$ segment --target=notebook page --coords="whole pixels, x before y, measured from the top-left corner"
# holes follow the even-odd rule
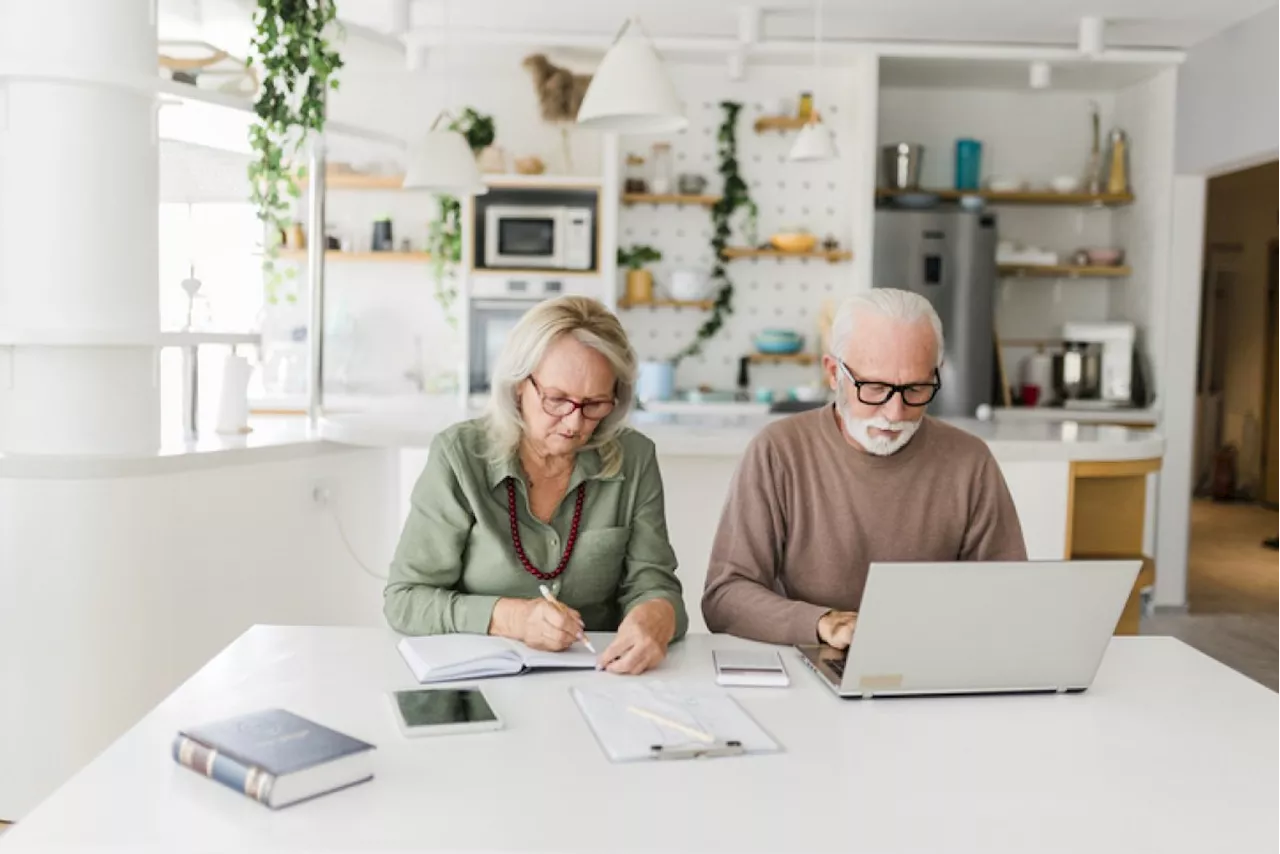
[[[740,741],[748,753],[774,752],[781,749],[777,742],[745,712],[734,699],[722,691],[687,685],[675,686],[659,681],[645,683],[619,684],[572,688],[571,693],[606,754],[612,761],[631,761],[649,758],[651,745],[661,745],[667,749],[702,744],[688,735],[628,711],[631,706],[646,710],[695,730],[706,732],[720,741]]]
[[[491,636],[464,634],[442,635],[404,638],[397,644],[397,649],[420,683],[519,673],[524,667],[519,653],[506,639]]]

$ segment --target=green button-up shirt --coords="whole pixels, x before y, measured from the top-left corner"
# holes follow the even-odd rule
[[[526,555],[537,569],[550,573],[560,562],[570,530],[578,485],[586,481],[585,499],[576,545],[565,571],[548,585],[558,598],[581,613],[588,631],[613,631],[634,606],[657,597],[671,602],[677,614],[677,638],[687,630],[687,617],[676,572],[677,562],[667,534],[662,483],[652,440],[629,428],[621,433],[622,465],[617,475],[602,477],[600,456],[593,449],[578,452],[566,493],[548,524],[530,512],[525,477],[517,460],[493,462],[485,456],[488,443],[482,419],[456,424],[434,438],[425,468],[413,490],[410,511],[394,557],[384,595],[384,612],[392,628],[407,634],[420,635],[460,632],[487,633],[496,600],[502,597],[538,598],[540,581],[524,569],[515,552],[509,522],[507,478],[515,482],[518,528]]]

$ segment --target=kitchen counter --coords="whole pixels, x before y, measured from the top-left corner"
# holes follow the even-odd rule
[[[0,454],[0,478],[37,479],[94,479],[116,477],[145,476],[253,463],[268,463],[343,452],[343,446],[324,442],[319,433],[311,430],[305,416],[252,416],[249,421],[251,433],[224,436],[208,430],[192,440],[177,434],[163,437],[160,446],[148,453],[85,455]]]
[[[1153,408],[1135,409],[1131,408],[1117,409],[1068,409],[1060,407],[998,407],[993,410],[993,419],[999,422],[1012,422],[1035,421],[1045,422],[1060,421],[1074,421],[1080,423],[1097,423],[1127,425],[1142,427],[1153,427],[1159,424],[1161,414]]]
[[[1163,453],[1164,439],[1154,432],[1109,425],[1089,425],[1076,422],[1006,422],[948,418],[943,420],[986,440],[996,458],[1003,461],[1094,461],[1103,462],[1159,458]],[[634,412],[630,422],[654,441],[660,454],[671,456],[702,456],[739,457],[753,437],[765,426],[786,415]],[[423,414],[339,415],[321,419],[320,436],[331,442],[373,447],[426,448],[437,433],[464,416],[459,410]]]

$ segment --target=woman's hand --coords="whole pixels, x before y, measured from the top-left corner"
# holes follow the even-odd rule
[[[545,651],[563,651],[583,637],[584,624],[580,613],[567,606],[554,604],[544,599],[529,600],[513,598],[504,598],[497,600],[488,633],[518,640],[532,648]]]
[[[613,642],[600,656],[598,666],[610,672],[622,674],[639,674],[655,666],[663,660],[676,628],[676,613],[671,603],[663,599],[652,599],[633,608],[623,621]]]

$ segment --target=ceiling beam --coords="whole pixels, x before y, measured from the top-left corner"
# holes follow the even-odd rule
[[[823,38],[823,54],[834,62],[870,54],[885,57],[902,57],[1069,62],[1097,61],[1139,64],[1180,64],[1185,58],[1185,51],[1178,49],[1148,48],[1107,48],[1095,55],[1084,55],[1074,46],[1039,44],[932,42]],[[408,50],[448,46],[505,46],[593,49],[605,51],[613,41],[613,33],[510,30],[468,27],[450,27],[447,33],[441,28],[415,28],[404,34],[403,41]],[[807,62],[813,50],[813,39],[763,39],[748,43],[737,37],[654,36],[651,40],[658,51],[705,53],[711,58],[743,53],[746,61],[751,55],[783,57],[794,54],[797,62]]]

